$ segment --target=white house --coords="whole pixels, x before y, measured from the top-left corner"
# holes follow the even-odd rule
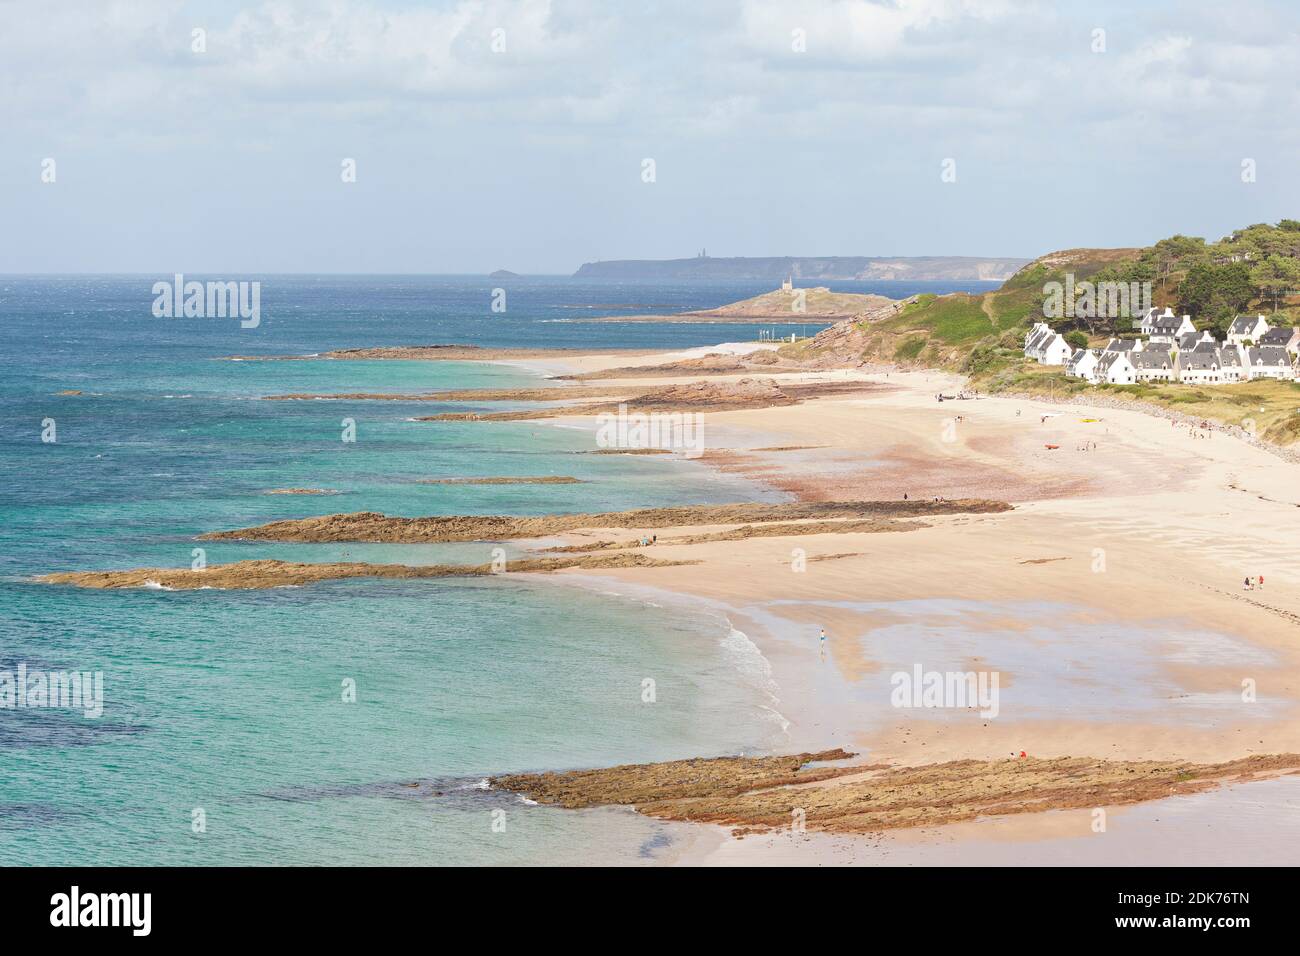
[[[1170,352],[1157,346],[1152,346],[1140,352],[1129,353],[1128,357],[1138,381],[1146,382],[1153,381],[1174,381],[1177,376],[1176,366]]]
[[[1161,314],[1161,310],[1156,307],[1149,307],[1144,312],[1136,324],[1136,327],[1142,334],[1149,335],[1156,318]]]
[[[1054,334],[1050,327],[1044,322],[1038,322],[1027,333],[1023,350],[1026,357],[1037,359],[1041,356],[1041,347]]]
[[[1222,381],[1226,383],[1231,383],[1248,380],[1249,376],[1245,357],[1242,347],[1234,344],[1226,344],[1219,348],[1220,366],[1220,373]]]
[[[1177,316],[1167,307],[1163,312],[1155,316],[1150,320],[1148,334],[1151,342],[1174,344],[1179,337],[1197,331],[1189,315]]]
[[[1128,353],[1118,352],[1108,352],[1101,355],[1095,373],[1097,380],[1111,384],[1133,384],[1136,380],[1136,373]]]
[[[1251,380],[1266,378],[1292,380],[1296,377],[1289,354],[1284,348],[1269,346],[1245,348],[1247,369]]]
[[[1226,339],[1228,343],[1239,345],[1245,344],[1247,341],[1257,344],[1262,336],[1269,331],[1270,326],[1266,318],[1262,315],[1253,316],[1237,315],[1229,327]]]
[[[1091,383],[1096,383],[1096,371],[1099,361],[1099,353],[1091,349],[1076,349],[1066,365],[1065,371],[1067,375],[1083,379]]]
[[[1219,347],[1201,347],[1188,352],[1178,354],[1179,379],[1185,384],[1218,384],[1223,381],[1222,370],[1222,357]]]
[[[1039,364],[1052,365],[1065,365],[1072,355],[1074,350],[1059,333],[1051,333],[1050,337],[1041,345],[1038,358]]]

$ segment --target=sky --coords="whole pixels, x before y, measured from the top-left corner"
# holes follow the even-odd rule
[[[1176,232],[1217,239],[1238,226],[1300,216],[1299,6],[1293,2],[1037,3],[1014,0],[693,0],[635,3],[589,0],[489,0],[485,2],[62,0],[0,0],[0,272],[368,273],[570,273],[586,260],[692,256],[956,255],[1033,257],[1059,248],[1145,245]]]

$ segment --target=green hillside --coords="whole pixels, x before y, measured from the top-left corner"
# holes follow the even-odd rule
[[[841,322],[810,339],[781,347],[783,357],[821,365],[871,362],[940,369],[966,374],[976,389],[1064,397],[1087,389],[1163,406],[1231,424],[1249,423],[1263,437],[1281,445],[1300,440],[1300,383],[1255,382],[1209,389],[1173,384],[1093,387],[1065,376],[1059,367],[1044,367],[1023,357],[1023,338],[1033,324],[1044,319],[1044,284],[1073,276],[1075,282],[1151,282],[1152,304],[1192,314],[1199,325],[1221,335],[1234,314],[1257,312],[1269,314],[1276,325],[1300,323],[1300,222],[1284,219],[1277,225],[1252,225],[1215,243],[1177,235],[1147,248],[1066,250],[1043,256],[1022,268],[995,291],[981,294],[920,295],[908,300],[895,313]],[[1078,319],[1052,318],[1048,320],[1074,344],[1099,346],[1116,333],[1132,334],[1132,317]]]
[[[1044,284],[1051,282],[1097,282],[1151,283],[1152,304],[1192,314],[1201,326],[1221,335],[1234,314],[1257,311],[1281,316],[1274,321],[1300,323],[1300,298],[1291,294],[1300,287],[1300,221],[1284,219],[1275,226],[1263,224],[1247,227],[1211,244],[1196,237],[1175,236],[1145,248],[1064,250],[1040,257],[1022,268],[996,291],[980,294],[921,295],[908,300],[900,311],[883,318],[873,316],[855,321],[855,334],[847,337],[839,327],[781,351],[792,359],[822,356],[829,345],[842,353],[848,346],[859,351],[841,356],[843,360],[891,362],[965,372],[986,379],[1022,363],[1021,346],[1028,328],[1044,318]],[[1132,316],[1108,318],[1049,318],[1055,328],[1080,345],[1131,332]]]

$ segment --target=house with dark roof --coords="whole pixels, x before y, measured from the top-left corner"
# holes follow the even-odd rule
[[[1179,381],[1189,384],[1222,384],[1222,357],[1219,347],[1199,347],[1189,352],[1178,354]]]
[[[1282,326],[1272,327],[1257,340],[1257,344],[1261,346],[1282,348],[1293,354],[1300,353],[1300,329]]]
[[[1149,335],[1153,324],[1156,318],[1161,315],[1161,310],[1157,307],[1151,307],[1146,309],[1138,319],[1134,323],[1136,329],[1145,335]]]
[[[1255,346],[1245,348],[1246,362],[1250,380],[1266,378],[1285,380],[1295,380],[1295,370],[1292,365],[1291,355],[1283,348],[1272,346]]]
[[[1095,373],[1097,380],[1111,384],[1133,384],[1136,380],[1136,372],[1130,358],[1133,353],[1115,352],[1106,352],[1100,356]]]
[[[1199,333],[1193,332],[1184,334],[1177,337],[1173,344],[1175,351],[1190,351],[1203,343],[1218,344],[1211,331],[1206,330]]]
[[[1105,352],[1132,352],[1141,351],[1144,346],[1143,340],[1135,338],[1131,339],[1119,338],[1115,338],[1110,340],[1103,350]]]
[[[1024,349],[1024,354],[1042,364],[1053,365],[1065,365],[1075,351],[1059,333],[1054,332],[1046,323],[1037,323],[1027,338]]]
[[[1097,382],[1096,371],[1099,361],[1099,353],[1094,349],[1077,349],[1066,364],[1065,373],[1069,376],[1083,379],[1091,383]]]
[[[1266,318],[1262,315],[1251,316],[1237,315],[1230,325],[1226,338],[1228,343],[1240,345],[1249,343],[1258,344],[1261,337],[1269,331],[1270,326]]]
[[[1031,328],[1026,337],[1023,351],[1026,357],[1037,359],[1040,353],[1041,346],[1047,341],[1049,336],[1054,334],[1046,322],[1038,322]]]
[[[1064,365],[1071,356],[1074,350],[1059,333],[1051,333],[1046,342],[1041,345],[1038,360],[1040,364],[1053,365]]]
[[[1175,381],[1177,377],[1175,361],[1168,350],[1155,346],[1151,346],[1139,352],[1127,353],[1134,370],[1136,379],[1143,382],[1156,381]]]
[[[1244,381],[1249,378],[1243,347],[1238,345],[1226,344],[1219,348],[1221,378],[1226,383]]]
[[[1189,315],[1177,316],[1167,307],[1163,312],[1150,319],[1148,335],[1151,341],[1172,344],[1181,336],[1197,331]]]

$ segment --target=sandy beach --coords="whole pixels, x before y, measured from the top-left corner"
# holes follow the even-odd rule
[[[1264,449],[1139,411],[994,397],[938,402],[936,393],[956,394],[961,380],[939,374],[839,371],[772,375],[777,381],[858,380],[876,386],[866,397],[816,399],[785,407],[705,413],[708,463],[765,482],[799,500],[983,497],[1009,501],[1009,513],[933,517],[911,534],[829,534],[678,544],[662,540],[717,528],[655,529],[660,541],[643,553],[692,565],[559,572],[565,576],[710,602],[758,647],[769,663],[787,730],[773,750],[845,746],[866,762],[913,766],[947,760],[1085,756],[1130,760],[1226,761],[1253,755],[1300,751],[1300,658],[1296,642],[1300,588],[1292,564],[1300,522],[1295,466]],[[891,675],[918,665],[941,671],[997,671],[1002,703],[995,719],[969,708],[900,708],[890,705]],[[716,832],[682,859],[691,862],[833,862],[845,838],[817,836],[793,856],[778,839],[718,840]],[[972,822],[889,840],[889,862],[951,862],[963,858],[958,846],[985,860],[988,827]],[[1017,840],[1043,847],[1086,817],[1044,828],[1045,814],[1010,818],[997,829],[999,843]],[[1234,799],[1295,806],[1296,788],[1292,778],[1233,787]],[[1202,827],[1197,834],[1150,838],[1173,859],[1191,839],[1208,854],[1224,832]],[[629,528],[564,535],[567,544],[649,533]],[[564,358],[563,368],[590,371],[616,366],[616,357]],[[1089,850],[1091,862],[1124,862],[1118,840],[1113,854]],[[1256,814],[1257,844],[1266,844],[1269,815]],[[826,628],[830,653],[819,660],[818,628]],[[796,547],[807,556],[802,572],[793,567]],[[559,363],[526,363],[554,375]],[[1262,577],[1264,586],[1246,590],[1245,577]]]

